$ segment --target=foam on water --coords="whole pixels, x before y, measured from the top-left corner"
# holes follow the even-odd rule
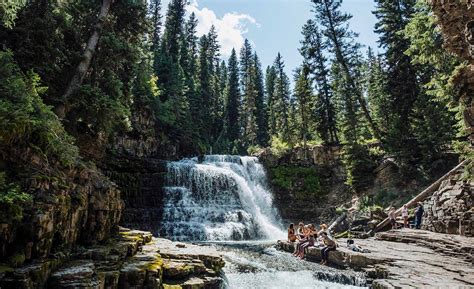
[[[241,240],[272,239],[285,238],[285,234],[282,228],[281,220],[276,209],[272,205],[273,199],[267,185],[265,170],[256,157],[247,157],[223,155],[208,155],[200,163],[197,158],[168,163],[167,185],[164,189],[164,207],[161,230],[162,235],[175,240],[190,241],[217,240]]]
[[[316,276],[309,270],[307,271],[300,271],[296,272],[286,271],[261,272],[253,273],[226,273],[227,281],[227,288],[232,289],[250,288],[273,289],[299,288],[302,289],[325,288],[335,289],[344,288],[359,288],[361,287],[340,284],[327,282],[318,280]]]

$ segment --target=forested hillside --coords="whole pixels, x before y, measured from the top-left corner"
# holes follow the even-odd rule
[[[20,167],[25,166],[12,152],[23,148],[38,155],[38,162],[71,166],[79,160],[96,161],[118,153],[117,138],[125,136],[136,141],[149,143],[152,154],[162,158],[175,158],[207,153],[247,154],[257,152],[259,148],[270,147],[277,153],[293,147],[321,144],[342,146],[344,163],[348,176],[348,182],[355,191],[363,189],[372,170],[384,158],[392,158],[407,177],[430,177],[437,169],[436,165],[447,151],[470,152],[461,119],[462,104],[457,103],[457,91],[451,80],[463,63],[442,49],[442,37],[426,4],[421,1],[402,1],[401,6],[390,1],[377,0],[374,13],[378,20],[375,30],[380,36],[379,43],[383,53],[376,54],[357,43],[356,35],[348,26],[351,16],[341,12],[341,1],[313,1],[314,15],[302,28],[302,39],[299,50],[304,60],[291,76],[286,74],[284,56],[277,54],[273,65],[264,68],[249,41],[233,52],[229,59],[223,59],[214,26],[205,36],[196,34],[197,21],[195,15],[186,12],[186,0],[172,0],[164,16],[160,1],[86,1],[72,2],[44,0],[2,6],[3,22],[0,31],[2,72],[1,139],[2,158]],[[15,188],[24,176],[8,173],[12,165],[3,165],[3,186]],[[148,118],[147,125],[138,126],[138,120]],[[294,89],[289,78],[294,78]]]

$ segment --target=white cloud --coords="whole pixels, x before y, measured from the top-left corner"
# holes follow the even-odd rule
[[[193,0],[187,8],[188,13],[190,14],[194,12],[198,20],[197,33],[200,36],[207,33],[213,24],[215,26],[217,31],[219,44],[221,45],[221,54],[226,57],[230,56],[233,47],[237,50],[243,45],[245,37],[244,36],[248,31],[248,25],[254,25],[259,26],[256,20],[251,16],[247,14],[241,14],[234,12],[225,14],[222,18],[218,18],[214,11],[206,7],[200,9],[196,0]]]

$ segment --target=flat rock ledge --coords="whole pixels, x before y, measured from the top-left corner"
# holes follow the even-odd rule
[[[394,230],[377,234],[375,238],[363,239],[357,239],[356,243],[370,250],[372,253],[360,253],[345,249],[346,239],[338,239],[339,248],[329,253],[329,260],[331,264],[342,269],[349,268],[364,272],[368,283],[373,288],[474,288],[474,265],[473,261],[474,247],[473,237],[442,234],[418,230],[405,229],[401,230]],[[312,247],[307,250],[306,256],[308,261],[321,261],[320,249]],[[295,244],[284,241],[278,241],[277,248],[284,251],[293,252]]]
[[[220,274],[225,263],[223,259],[215,249],[184,243],[179,243],[159,238],[154,238],[151,233],[121,228],[119,235],[106,244],[79,249],[70,256],[65,256],[38,261],[19,268],[12,268],[0,265],[0,289],[25,289],[46,288],[57,289],[61,288],[76,289],[114,289],[118,288],[129,289],[173,289],[222,288],[224,281]]]

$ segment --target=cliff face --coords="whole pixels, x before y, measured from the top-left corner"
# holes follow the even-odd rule
[[[166,166],[165,162],[152,158],[139,158],[124,157],[120,158],[115,158],[108,161],[104,171],[121,189],[121,196],[125,204],[120,225],[127,227],[150,231],[154,233],[158,233],[160,220],[162,216],[163,198],[162,188],[164,184],[166,173]]]
[[[462,173],[460,170],[458,173],[452,176],[441,184],[438,190],[429,198],[424,203],[425,212],[424,216],[423,229],[429,230],[434,232],[452,234],[457,234],[467,236],[474,236],[474,223],[472,219],[474,215],[474,182],[464,181],[460,178]]]
[[[317,223],[327,221],[333,218],[336,214],[335,207],[351,200],[351,195],[349,189],[345,184],[345,172],[340,161],[338,147],[330,147],[317,146],[306,149],[296,148],[280,156],[276,156],[269,150],[263,151],[258,157],[265,167],[267,172],[274,196],[274,201],[285,223],[302,221],[306,223]]]
[[[6,224],[0,224],[0,259],[5,260],[8,265],[17,266],[35,259],[44,259],[59,252],[67,253],[67,251],[79,244],[86,245],[98,244],[108,239],[117,227],[123,206],[118,187],[93,167],[81,167],[65,171],[61,181],[53,179],[33,179],[29,182],[27,191],[33,194],[33,201],[24,209],[22,221]]]

